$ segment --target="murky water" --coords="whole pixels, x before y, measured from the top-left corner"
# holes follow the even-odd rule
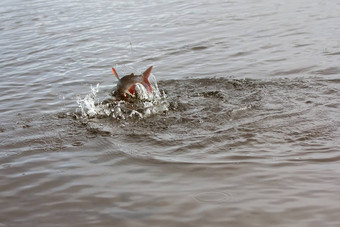
[[[0,104],[0,226],[340,226],[340,220],[340,39],[340,1],[305,0],[280,2],[268,1],[106,1],[37,1],[5,0],[0,3]],[[152,72],[162,95],[161,101],[152,103],[150,115],[133,106],[137,113],[125,112],[117,118],[116,109],[99,106],[112,98],[112,91],[117,81],[110,71],[113,66],[122,74],[141,72],[151,65],[155,66]],[[82,113],[86,96],[95,107],[110,112],[96,112],[91,116]],[[127,104],[121,103],[124,108],[131,108]]]

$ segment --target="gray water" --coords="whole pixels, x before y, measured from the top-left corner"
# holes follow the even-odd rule
[[[267,0],[217,1],[73,1],[3,0],[0,4],[0,192],[0,226],[309,226],[340,226],[340,220],[340,103],[340,1],[305,0],[277,2]],[[146,70],[150,65],[154,65],[153,76],[158,80],[158,86],[167,96],[168,110],[143,118],[116,119],[111,117],[81,117],[78,100],[91,93],[91,86],[98,86],[97,101],[107,100],[117,81],[111,73],[111,67],[116,67],[121,75]]]

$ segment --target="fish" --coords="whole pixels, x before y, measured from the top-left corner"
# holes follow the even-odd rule
[[[153,66],[150,66],[145,72],[140,75],[135,75],[132,73],[121,78],[119,78],[118,74],[114,68],[112,68],[112,72],[114,75],[118,80],[117,87],[116,86],[115,96],[119,99],[127,100],[131,97],[135,96],[136,85],[139,84],[143,85],[148,93],[152,95],[152,87],[150,82],[149,81],[149,77]]]

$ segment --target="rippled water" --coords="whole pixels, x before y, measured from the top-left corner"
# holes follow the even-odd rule
[[[305,0],[277,2],[267,0],[257,1],[81,1],[39,1],[5,0],[0,3],[0,104],[0,226],[339,226],[340,200],[340,65],[340,5],[339,1]],[[116,118],[96,115],[90,117],[82,115],[79,102],[92,92],[90,87],[97,87],[94,104],[110,99],[116,81],[111,72],[111,67],[115,66],[121,75],[141,72],[151,65],[155,66],[152,75],[157,79],[159,88],[166,96],[167,105],[163,110],[143,118],[137,117]]]

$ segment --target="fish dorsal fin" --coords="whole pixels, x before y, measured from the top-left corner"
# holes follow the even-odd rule
[[[148,79],[149,77],[153,66],[150,66],[142,75],[142,80],[144,84],[144,85],[149,92],[152,93],[152,87]]]
[[[151,66],[141,75],[143,75],[143,79],[146,80],[148,80],[148,78],[151,72],[153,66]]]
[[[120,79],[115,69],[112,67],[112,72],[117,79],[120,80]]]

